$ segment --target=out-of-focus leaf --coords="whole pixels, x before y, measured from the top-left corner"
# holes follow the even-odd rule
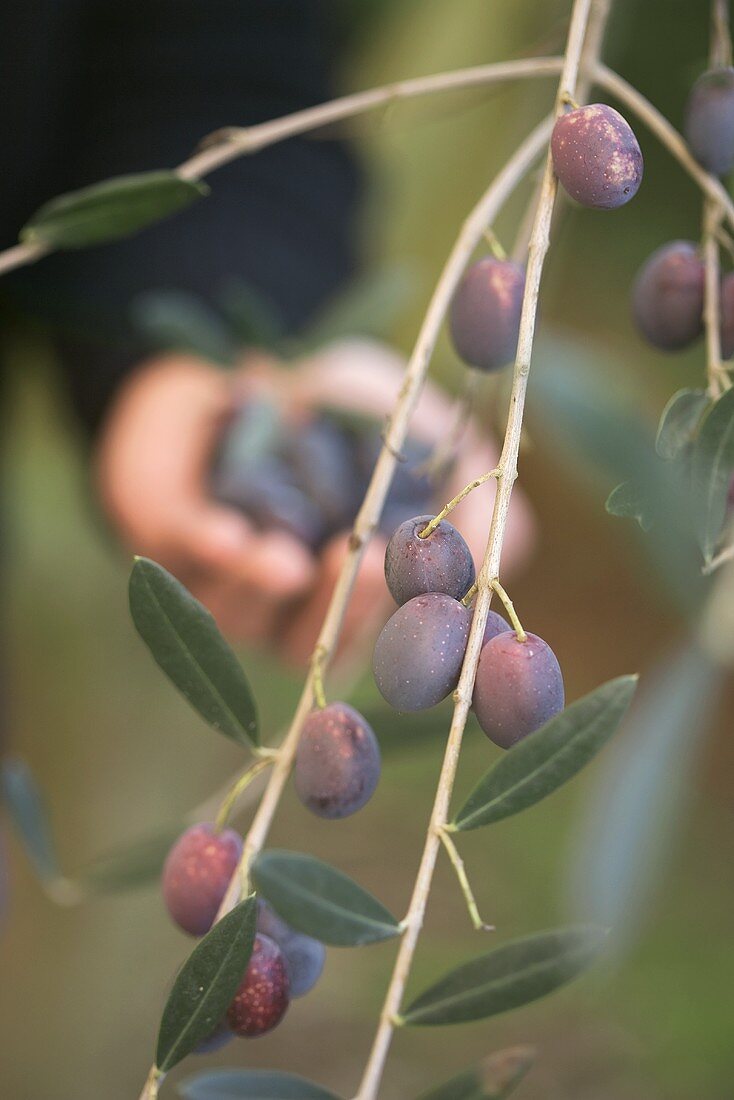
[[[686,485],[687,463],[683,454],[675,465],[659,459],[655,452],[653,434],[640,417],[636,403],[620,396],[611,383],[619,367],[586,340],[582,348],[570,341],[557,337],[546,337],[539,343],[529,399],[538,411],[533,431],[550,434],[556,453],[565,459],[570,473],[604,500],[611,485],[631,480],[645,501],[661,503],[654,527],[639,541],[653,564],[649,574],[668,598],[674,597],[683,611],[690,615],[696,614],[705,587],[694,537],[694,507]]]
[[[187,1079],[178,1085],[178,1090],[185,1100],[338,1100],[335,1094],[296,1075],[266,1070],[235,1070],[224,1069],[206,1072]]]
[[[315,349],[339,339],[352,336],[384,336],[407,302],[413,287],[413,280],[405,269],[396,267],[367,273],[351,285],[311,326],[300,342],[304,350]]]
[[[28,765],[20,758],[7,758],[2,765],[2,796],[11,817],[36,872],[43,882],[50,882],[60,876],[60,870],[43,797]]]
[[[209,361],[227,365],[232,363],[236,353],[236,345],[222,318],[197,295],[179,290],[155,290],[139,295],[133,303],[131,312],[134,325],[155,348],[184,350],[196,354]]]
[[[643,531],[647,532],[653,527],[658,511],[658,505],[646,498],[640,486],[630,480],[620,484],[611,491],[605,503],[606,510],[609,514],[625,518],[633,518],[638,522]]]
[[[200,182],[183,179],[171,171],[157,171],[116,177],[77,191],[58,196],[41,207],[20,232],[20,241],[68,249],[81,248],[128,236],[172,213],[182,209],[209,192],[209,188]]]
[[[170,825],[155,834],[134,841],[102,854],[84,868],[75,878],[75,882],[85,890],[97,894],[111,894],[140,888],[158,882],[165,858],[171,846],[181,833],[182,825]]]
[[[325,943],[338,946],[358,946],[391,938],[401,933],[398,922],[377,899],[340,871],[313,857],[288,851],[270,850],[259,855],[252,866],[252,878],[258,892],[262,894],[284,920],[293,927]]]
[[[228,284],[220,300],[220,306],[227,317],[241,345],[260,347],[278,352],[286,333],[285,321],[278,313],[275,306],[266,300],[253,288],[239,281],[235,281]]]
[[[215,925],[194,949],[177,976],[162,1015],[157,1045],[156,1064],[159,1070],[166,1072],[176,1065],[202,1041],[209,1037],[222,1020],[235,994],[249,963],[254,940],[257,910],[255,894],[241,902]]]
[[[571,891],[569,910],[611,927],[615,942],[624,943],[632,939],[640,926],[656,890],[690,788],[693,755],[715,701],[720,672],[696,649],[685,648],[666,660],[641,689],[621,735],[610,748],[589,790],[586,810],[577,828],[577,843],[570,869]]]
[[[217,730],[241,744],[259,745],[258,717],[252,693],[243,671],[234,653],[219,631],[210,613],[165,569],[149,559],[137,558],[131,574],[129,588],[130,609],[135,626],[161,668],[201,716]]]
[[[696,389],[682,389],[673,394],[662,412],[658,427],[655,444],[657,454],[664,460],[674,459],[679,452],[693,440],[700,420],[710,400],[705,391]]]
[[[562,711],[534,733],[514,745],[480,781],[454,819],[453,825],[457,830],[465,831],[483,826],[520,812],[552,793],[580,771],[601,749],[617,729],[634,693],[637,682],[637,676],[625,676],[606,683]]]
[[[402,1023],[412,1026],[430,1026],[461,1023],[485,1018],[523,1005],[546,995],[570,981],[593,963],[601,950],[607,934],[602,929],[586,926],[553,930],[516,940],[456,968],[414,1000],[400,1015]]]
[[[704,418],[694,447],[693,462],[694,491],[697,508],[697,527],[699,540],[706,562],[711,560],[720,537],[726,516],[728,491],[734,474],[734,389],[730,389],[715,403]]]
[[[511,1094],[530,1069],[535,1059],[535,1050],[527,1046],[519,1046],[499,1051],[486,1058],[478,1065],[456,1076],[442,1085],[421,1096],[419,1100],[503,1100]]]

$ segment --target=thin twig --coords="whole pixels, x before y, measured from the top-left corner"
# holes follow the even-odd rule
[[[477,931],[494,931],[495,927],[486,923],[482,920],[470,882],[466,871],[464,862],[459,853],[447,829],[444,827],[439,829],[439,837],[445,849],[455,871],[459,885],[463,895],[472,924]]]
[[[527,634],[523,628],[515,609],[513,602],[499,580],[496,576],[491,582],[491,586],[500,598],[509,617],[516,634],[518,641],[523,642],[527,641]]]
[[[557,57],[539,57],[513,60],[440,73],[398,82],[352,94],[272,120],[247,127],[224,127],[202,139],[196,152],[174,170],[183,179],[198,180],[234,160],[286,139],[402,100],[435,93],[524,79],[554,76],[560,71],[562,59]],[[20,244],[0,253],[0,274],[34,262],[53,250],[52,246],[37,244]]]
[[[730,544],[725,547],[706,564],[702,568],[703,575],[709,575],[714,572],[724,564],[734,559],[734,544]]]
[[[421,531],[417,532],[419,538],[426,539],[433,533],[440,524],[470,493],[490,480],[495,479],[499,476],[499,469],[495,468],[483,474],[474,479],[461,489],[427,524]]]
[[[474,681],[491,598],[491,581],[498,576],[500,559],[513,484],[516,477],[525,395],[532,351],[540,283],[545,256],[549,245],[549,233],[557,185],[549,152],[530,245],[526,281],[510,407],[486,552],[478,580],[478,594],[464,662],[455,696],[455,707],[425,845],[404,925],[405,929],[385,999],[374,1041],[355,1100],[376,1100],[380,1084],[425,914],[440,842],[440,831],[446,824],[464,731],[472,699]],[[555,115],[560,112],[562,94],[575,92],[585,33],[590,13],[591,0],[574,0],[565,57],[557,94]]]

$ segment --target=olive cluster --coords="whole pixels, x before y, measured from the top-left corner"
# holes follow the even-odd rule
[[[385,700],[401,712],[418,711],[433,707],[457,687],[474,611],[464,602],[475,581],[475,568],[468,545],[456,528],[444,520],[427,532],[432,516],[422,515],[402,523],[390,538],[385,555],[385,576],[390,593],[399,605],[379,635],[374,649],[373,668],[376,683]],[[481,728],[494,743],[505,749],[535,730],[564,707],[563,679],[558,661],[547,643],[535,635],[515,632],[500,614],[490,611],[485,629],[473,695],[473,707]]]
[[[324,966],[325,949],[322,943],[291,928],[263,900],[259,899],[256,936],[247,970],[223,1020],[198,1048],[198,1053],[211,1053],[235,1036],[256,1037],[269,1031],[281,1021],[292,999],[308,993],[318,981]],[[242,854],[242,838],[231,829],[216,830],[212,825],[204,823],[189,827],[174,844],[165,861],[162,879],[163,898],[171,918],[184,932],[202,937],[212,926]]]

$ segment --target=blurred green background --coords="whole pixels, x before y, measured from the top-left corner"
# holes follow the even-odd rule
[[[236,748],[208,732],[162,678],[129,623],[126,600],[127,565],[93,515],[82,446],[67,422],[46,346],[30,338],[9,348],[11,401],[4,437],[9,556],[3,603],[11,701],[11,747],[30,761],[46,790],[65,866],[73,871],[104,849],[178,818],[223,783],[242,761]],[[734,878],[731,873],[734,780],[730,691],[702,739],[688,782],[692,797],[643,935],[619,965],[533,1007],[469,1027],[397,1035],[383,1092],[385,1100],[409,1097],[496,1048],[527,1040],[539,1049],[539,1062],[517,1094],[527,1100],[730,1100],[733,1093]],[[190,944],[167,923],[156,889],[98,901],[77,909],[56,909],[43,897],[15,843],[11,843],[13,894],[0,941],[2,1037],[0,1096],[15,1100],[126,1100],[137,1096],[147,1069],[166,988]],[[571,700],[621,672],[648,670],[685,629],[641,554],[632,525],[605,515],[602,502],[611,484],[587,484],[557,455],[540,405],[531,416],[532,447],[523,456],[520,475],[538,516],[538,544],[530,568],[513,582],[512,593],[527,626],[549,640],[561,660]],[[467,208],[551,101],[553,82],[540,81],[495,92],[474,91],[402,105],[368,116],[354,128],[375,177],[373,198],[365,219],[365,247],[374,263],[399,262],[417,273],[418,290],[393,336],[408,350],[433,282]],[[567,208],[548,264],[540,332],[564,332],[593,373],[604,350],[603,389],[623,391],[651,423],[673,389],[701,379],[703,348],[669,359],[645,349],[632,329],[627,304],[628,283],[646,254],[668,239],[699,235],[700,197],[672,159],[639,127],[647,174],[637,200],[613,215]],[[554,0],[398,0],[377,5],[357,22],[341,77],[344,89],[561,47],[568,4]],[[396,914],[405,911],[443,747],[432,728],[403,737],[397,715],[381,728],[387,760],[380,789],[359,817],[336,824],[317,821],[288,792],[274,828],[273,843],[318,853],[375,891]],[[389,944],[359,951],[330,950],[324,980],[273,1035],[188,1064],[174,1076],[214,1063],[288,1068],[351,1096],[368,1046],[395,950]],[[595,764],[586,775],[531,812],[465,838],[462,846],[482,911],[505,939],[566,919],[565,882]],[[674,0],[619,0],[612,22],[605,57],[679,124],[687,89],[703,65],[707,47],[707,5]],[[414,991],[449,965],[492,945],[472,933],[450,871],[441,863],[411,987]],[[299,684],[261,656],[244,654],[270,736],[286,721]],[[474,726],[470,728],[458,785],[465,792],[496,754]],[[458,384],[461,371],[444,341],[436,355],[436,371],[450,387]],[[529,183],[497,226],[501,239],[510,241]]]

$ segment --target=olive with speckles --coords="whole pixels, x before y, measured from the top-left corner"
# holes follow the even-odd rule
[[[619,112],[604,104],[591,104],[573,110],[559,117],[555,124],[551,139],[551,151],[555,173],[568,194],[583,206],[599,209],[615,209],[629,202],[638,191],[643,176],[643,158],[638,142],[630,126]]]
[[[535,634],[527,633],[525,641],[520,641],[513,630],[495,636],[484,645],[480,655],[473,696],[473,708],[482,730],[498,747],[507,748],[536,730],[564,708],[564,686],[560,666],[550,646]]]
[[[634,282],[632,293],[632,304],[634,320],[642,335],[655,347],[665,351],[676,351],[691,345],[703,332],[703,317],[705,270],[696,243],[677,239],[656,250],[643,265]]]
[[[191,935],[202,936],[211,928],[232,876],[236,870],[242,851],[242,839],[230,828],[217,833],[212,825],[204,823],[189,827],[172,847],[165,861],[162,877],[162,891],[166,908],[176,924]]]
[[[296,753],[294,775],[295,788],[303,804],[319,817],[337,819],[349,816],[364,806],[375,791],[380,775],[380,751],[374,732],[366,721],[354,708],[343,702],[333,702],[325,707],[312,711],[305,722]]]
[[[464,363],[484,371],[495,371],[515,360],[525,284],[525,273],[522,267],[512,262],[486,257],[470,265],[465,273],[452,299],[449,315],[450,334],[455,350]]]
[[[284,955],[276,943],[264,934],[256,933],[253,949],[246,973],[227,1011],[227,1021],[234,1034],[243,1037],[254,1037],[262,1035],[276,1027],[286,1013],[290,998],[289,979]]]
[[[457,685],[469,634],[472,612],[450,596],[443,593],[429,593],[413,598],[397,609],[386,624],[376,642],[373,658],[373,668],[376,684],[386,701],[398,710],[408,712],[418,711],[432,707],[446,697]]]
[[[475,568],[469,547],[457,529],[444,520],[425,539],[419,536],[434,516],[422,515],[405,521],[395,530],[388,543],[385,555],[385,574],[387,585],[395,601],[401,605],[416,596],[431,592],[442,592],[459,600],[465,595],[475,581]]]

